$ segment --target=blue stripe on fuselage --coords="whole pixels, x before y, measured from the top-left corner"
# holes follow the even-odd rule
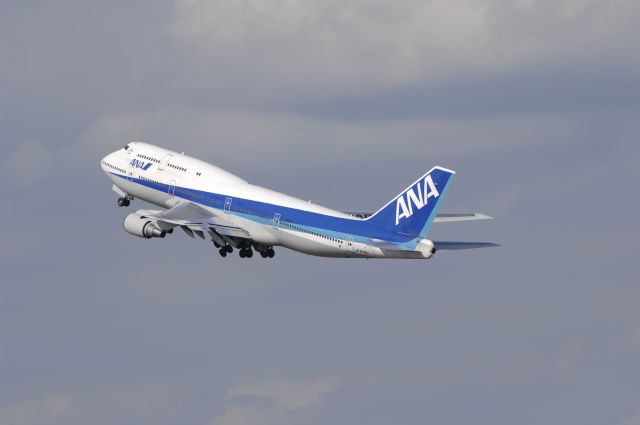
[[[344,239],[348,236],[353,236],[356,242],[368,243],[373,239],[396,243],[405,243],[415,239],[415,236],[388,231],[365,221],[336,217],[308,211],[220,194],[213,193],[179,186],[175,186],[175,196],[192,202],[223,211],[225,206],[226,198],[232,198],[230,213],[263,224],[272,224],[275,213],[281,215],[280,222],[287,222],[302,227],[306,230]],[[134,183],[169,194],[170,185],[142,179],[111,173],[113,175]],[[287,229],[286,225],[280,227]]]

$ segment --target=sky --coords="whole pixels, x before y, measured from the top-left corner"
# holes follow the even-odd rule
[[[640,425],[640,291],[637,247],[640,146],[640,54],[637,48],[640,2],[629,0],[153,0],[5,0],[0,3],[0,327],[0,425],[150,424],[249,425],[381,424],[504,425]],[[212,244],[177,233],[163,240],[139,240],[122,231],[124,215],[100,168],[99,159],[132,140],[142,140],[204,159],[255,183],[338,210],[376,210],[435,164],[458,171],[442,212],[483,212],[496,218],[488,222],[435,224],[433,239],[497,242],[502,248],[439,253],[429,261],[329,260],[278,249],[274,260],[220,258]],[[132,209],[148,207],[137,200]]]

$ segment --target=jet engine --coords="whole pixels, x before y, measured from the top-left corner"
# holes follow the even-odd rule
[[[422,239],[418,244],[416,248],[416,250],[422,253],[423,257],[427,259],[428,259],[434,256],[436,252],[435,246],[432,240]]]
[[[132,235],[146,239],[155,238],[164,238],[166,235],[166,231],[160,229],[152,219],[146,218],[136,213],[132,213],[127,216],[124,221],[124,228],[126,232]]]

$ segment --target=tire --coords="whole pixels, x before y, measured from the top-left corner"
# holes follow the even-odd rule
[[[221,256],[222,258],[223,256],[223,258],[227,256],[227,254],[226,250],[220,250],[219,252]]]

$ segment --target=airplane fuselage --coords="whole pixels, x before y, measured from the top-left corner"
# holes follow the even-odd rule
[[[416,235],[401,234],[382,228],[362,219],[249,183],[239,177],[203,161],[149,144],[134,142],[104,158],[101,163],[102,168],[113,184],[113,189],[127,199],[139,199],[166,209],[174,208],[182,202],[193,203],[229,224],[229,228],[242,228],[246,235],[223,234],[220,227],[210,228],[213,241],[220,245],[227,243],[239,247],[239,241],[248,240],[256,250],[280,246],[311,255],[328,257],[367,258],[430,258],[435,251],[429,241],[415,241]],[[394,244],[393,249],[384,248],[385,244]],[[402,214],[408,215],[406,202]]]

